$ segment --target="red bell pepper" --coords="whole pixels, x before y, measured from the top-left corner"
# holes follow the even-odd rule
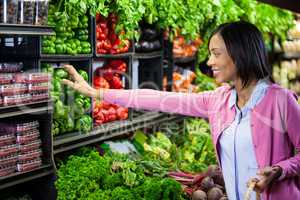
[[[128,109],[123,107],[119,107],[117,110],[117,115],[118,119],[123,120],[128,118]]]
[[[121,79],[116,75],[114,75],[112,79],[112,80],[109,81],[110,87],[114,89],[123,89],[123,85]]]
[[[103,88],[109,89],[109,84],[106,79],[100,76],[94,76],[94,81],[93,79],[94,83],[94,86],[96,89]]]

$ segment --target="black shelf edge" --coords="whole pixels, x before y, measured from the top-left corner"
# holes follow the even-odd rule
[[[127,120],[123,121],[119,121],[114,123],[105,124],[101,126],[97,127],[88,134],[84,135],[85,134],[74,133],[76,134],[70,134],[69,137],[61,138],[57,138],[53,143],[54,155],[61,153],[87,145],[111,139],[115,137],[128,135],[130,132],[146,127],[153,126],[160,123],[168,121],[173,121],[177,118],[182,118],[182,116],[170,116],[166,114],[162,113],[153,112],[149,112],[139,116],[135,119],[131,121]]]
[[[21,115],[28,114],[38,114],[42,113],[49,112],[53,109],[52,106],[52,102],[47,100],[47,101],[36,102],[32,103],[15,105],[11,106],[4,107],[0,107],[0,119]]]
[[[127,58],[133,55],[135,53],[131,52],[127,52],[129,53],[114,54],[95,54],[95,57],[93,58],[105,58],[103,59],[107,58],[105,59],[114,58]]]
[[[147,52],[143,53],[139,53],[137,52],[133,54],[134,59],[135,58],[142,59],[148,59],[160,57],[163,57],[163,51],[161,50],[162,51]]]
[[[197,58],[195,54],[194,56],[184,57],[174,57],[173,59],[174,63],[180,64],[181,63],[187,63],[195,61]]]
[[[66,60],[70,61],[74,61],[90,59],[94,56],[91,54],[85,54],[69,55],[52,54],[41,54],[40,56],[40,60],[43,61],[62,61]]]
[[[52,174],[55,172],[53,165],[49,164],[45,164],[40,167],[31,171],[25,172],[18,172],[8,176],[2,177],[0,177],[0,190],[9,187],[22,183],[39,178]]]
[[[16,24],[6,24],[0,23],[0,34],[9,35],[55,35],[55,33],[51,27],[47,26],[30,25]]]

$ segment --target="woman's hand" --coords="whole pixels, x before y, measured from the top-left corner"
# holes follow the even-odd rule
[[[83,94],[84,95],[95,98],[100,98],[100,91],[98,91],[89,85],[83,78],[76,70],[72,65],[64,65],[64,68],[69,74],[72,79],[72,81],[70,80],[64,79],[63,78],[62,83],[69,86],[75,90]]]
[[[247,183],[249,187],[249,183],[254,181],[255,182],[256,182],[254,190],[260,193],[261,193],[268,188],[273,181],[280,177],[282,172],[282,168],[278,166],[271,167],[269,166],[259,170],[260,171],[256,174],[261,178],[253,178]]]

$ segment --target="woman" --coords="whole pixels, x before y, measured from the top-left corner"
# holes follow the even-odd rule
[[[209,42],[210,57],[207,64],[212,68],[214,76],[217,82],[222,83],[230,82],[232,86],[226,85],[218,88],[214,91],[205,92],[197,94],[189,94],[169,92],[164,92],[147,89],[125,90],[104,89],[96,90],[88,85],[72,66],[64,66],[74,81],[63,80],[63,83],[88,96],[100,99],[112,103],[128,107],[169,112],[198,117],[206,118],[210,121],[212,135],[218,158],[223,174],[227,193],[230,200],[241,200],[246,192],[248,180],[256,181],[255,189],[262,193],[262,199],[267,200],[300,199],[300,182],[299,178],[300,170],[300,154],[294,154],[294,149],[299,152],[300,148],[300,126],[296,123],[300,123],[300,108],[297,103],[297,97],[291,92],[273,83],[271,77],[271,69],[268,64],[266,52],[262,36],[258,29],[252,24],[245,22],[235,22],[221,25],[212,35]]]

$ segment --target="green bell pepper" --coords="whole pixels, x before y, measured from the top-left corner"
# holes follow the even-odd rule
[[[89,48],[82,48],[81,53],[84,54],[89,54],[91,51],[91,49]]]
[[[59,54],[64,54],[65,53],[65,49],[63,44],[56,44],[56,53]]]
[[[83,106],[86,111],[88,111],[91,107],[91,102],[90,98],[86,97],[84,100],[84,102]]]
[[[55,91],[51,91],[50,94],[51,98],[54,102],[55,104],[56,102],[56,101],[60,100],[60,93]]]
[[[52,135],[54,136],[58,135],[60,131],[59,128],[59,123],[55,120],[53,120],[52,129]]]
[[[52,80],[52,84],[53,90],[54,92],[58,92],[61,93],[62,91],[61,79],[55,78]]]
[[[62,37],[60,37],[55,40],[55,44],[63,44],[64,42],[64,38]]]
[[[85,81],[88,81],[88,73],[87,72],[83,70],[80,70],[78,71],[80,75],[84,78]]]
[[[83,115],[82,117],[76,120],[75,125],[75,130],[81,131],[85,133],[91,130],[92,128],[92,118],[88,115]]]
[[[88,16],[84,15],[80,17],[80,21],[83,23],[88,23]]]
[[[66,128],[68,132],[70,132],[74,130],[74,122],[73,118],[69,115],[68,115],[66,123]]]
[[[58,99],[55,103],[54,108],[54,119],[58,119],[66,117],[65,116],[65,110],[63,102],[59,100]]]
[[[68,78],[68,74],[64,69],[60,68],[58,70],[57,68],[54,72],[54,78],[63,79],[67,79]]]
[[[84,42],[81,42],[82,49],[83,47],[84,49],[87,48],[91,48],[91,44],[88,42],[82,41]]]
[[[48,49],[46,50],[48,54],[55,54],[56,52],[55,47],[48,47]]]
[[[72,42],[76,44],[76,46],[81,46],[81,44],[80,40],[76,39],[75,38]]]
[[[88,35],[80,35],[79,34],[78,39],[82,41],[87,41],[89,37]]]

